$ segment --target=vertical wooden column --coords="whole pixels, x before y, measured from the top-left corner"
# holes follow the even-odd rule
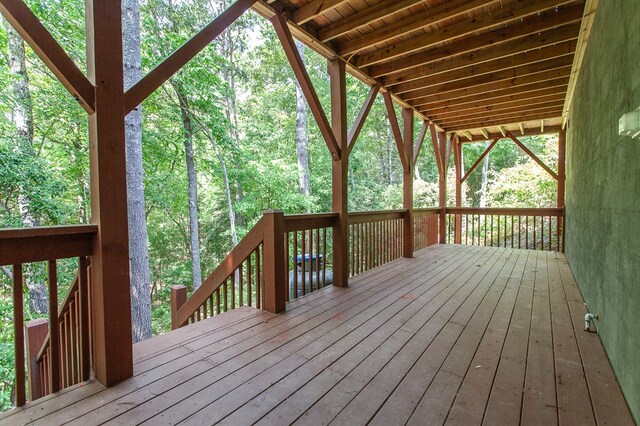
[[[92,216],[91,222],[98,225],[98,232],[95,238],[91,263],[91,287],[95,368],[97,380],[108,387],[133,375],[131,318],[128,239],[125,149],[122,32],[121,4],[119,0],[85,0],[87,43],[87,72],[89,80],[95,87],[95,113],[89,117]]]
[[[565,187],[566,173],[565,164],[566,142],[566,133],[563,129],[559,132],[558,147],[558,169],[557,192],[557,207],[561,208],[565,206]]]
[[[178,310],[186,303],[187,299],[187,288],[182,285],[176,285],[171,287],[170,292],[171,314],[171,326],[172,330],[182,327],[181,326],[178,321]]]
[[[446,148],[447,142],[446,137],[446,133],[442,132],[438,132],[438,152],[435,154],[440,156],[442,166],[439,175],[439,206],[441,210],[439,221],[439,241],[441,244],[445,244],[447,239],[446,232],[446,205],[447,195],[446,180],[448,160],[446,153]]]
[[[263,280],[264,284],[263,297],[263,309],[273,313],[277,313],[285,311],[287,294],[285,275],[288,271],[286,265],[284,241],[285,225],[283,212],[278,210],[264,212],[263,218],[264,222],[263,255]]]
[[[403,257],[408,258],[413,257],[414,249],[414,227],[413,204],[414,159],[413,154],[414,149],[413,145],[414,135],[414,110],[406,107],[402,112],[404,128],[403,142],[404,152],[399,153],[405,156],[407,160],[403,175],[403,207],[406,211],[403,223],[403,237],[404,241],[403,250]]]
[[[331,120],[333,132],[340,151],[339,158],[333,157],[332,166],[332,211],[338,214],[338,218],[333,228],[333,286],[348,287],[349,268],[348,233],[348,156],[346,88],[346,72],[345,63],[339,59],[329,61],[328,66],[331,88]]]
[[[462,146],[458,137],[455,135],[452,142],[453,146],[455,170],[455,207],[461,207],[462,194],[461,189],[462,163]],[[455,217],[454,244],[461,244],[461,215],[457,214]]]

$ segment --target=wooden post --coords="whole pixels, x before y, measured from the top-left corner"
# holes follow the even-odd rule
[[[42,318],[29,321],[25,326],[26,330],[28,378],[29,388],[29,400],[33,401],[44,396],[43,386],[42,385],[43,379],[37,360],[38,354],[48,334],[48,321]]]
[[[187,299],[187,288],[182,285],[176,285],[171,287],[170,297],[171,299],[171,322],[172,330],[174,330],[181,327],[183,325],[178,323],[178,310],[186,303]]]
[[[83,256],[79,258],[79,267],[78,272],[79,282],[79,308],[80,330],[80,342],[81,380],[84,381],[90,379],[91,363],[91,336],[89,316],[89,284],[90,268],[88,258]]]
[[[439,241],[441,244],[445,244],[447,239],[446,232],[446,202],[447,198],[446,187],[446,179],[448,162],[446,156],[446,133],[442,132],[438,132],[438,152],[435,154],[440,156],[442,166],[439,172],[439,206],[441,209],[439,223]]]
[[[349,274],[348,229],[348,148],[347,130],[346,97],[346,71],[345,64],[340,58],[328,62],[331,87],[331,120],[333,132],[340,152],[339,158],[333,158],[332,165],[332,211],[339,214],[333,229],[333,286],[347,287]]]
[[[562,130],[559,132],[558,147],[558,170],[557,193],[557,207],[562,209],[565,205],[565,185],[566,175],[565,164],[566,142],[566,131]]]
[[[125,149],[123,68],[121,4],[119,0],[85,0],[87,44],[87,71],[89,80],[95,87],[95,113],[89,117],[92,223],[98,224],[98,232],[94,240],[91,271],[92,319],[96,378],[105,386],[111,386],[133,375],[133,366],[129,266]]]
[[[284,238],[285,228],[284,215],[282,211],[266,211],[263,217],[264,221],[263,254],[263,273],[264,289],[263,298],[264,300],[263,309],[273,313],[279,313],[285,311],[287,292],[285,276],[287,272],[285,255]]]
[[[462,194],[461,189],[462,161],[462,145],[456,135],[452,142],[453,144],[455,171],[455,199],[456,207],[461,207]],[[455,217],[454,244],[461,244],[461,215],[457,214]]]
[[[17,264],[13,266],[13,289],[12,293],[13,297],[14,331],[14,348],[15,370],[15,383],[16,405],[19,407],[24,405],[26,401],[25,384],[25,372],[24,368],[25,362],[24,344],[25,346],[24,325],[23,286],[23,264]]]
[[[414,251],[414,227],[413,204],[414,156],[414,148],[413,144],[414,138],[414,110],[406,107],[402,112],[404,127],[403,143],[404,149],[399,155],[405,155],[407,167],[403,169],[403,207],[405,210],[405,215],[403,223],[403,237],[404,241],[403,250],[403,257],[412,259]]]

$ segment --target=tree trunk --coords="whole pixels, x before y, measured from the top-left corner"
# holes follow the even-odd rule
[[[307,124],[307,107],[301,87],[296,78],[295,82],[296,94],[296,149],[298,165],[299,187],[299,191],[305,198],[307,206],[306,208],[307,212],[311,211],[309,202],[310,190],[310,182],[308,156],[307,143],[308,145]],[[301,58],[304,59],[305,45],[296,40],[295,43]]]
[[[32,100],[29,88],[29,80],[26,65],[26,57],[24,43],[19,35],[7,21],[4,20],[7,33],[9,54],[9,66],[13,77],[12,84],[14,103],[11,115],[11,119],[16,129],[16,140],[21,156],[36,158],[36,154],[33,148],[33,139],[34,133]],[[33,279],[32,265],[25,265],[25,281],[27,286],[31,311],[36,314],[48,314],[48,299],[45,283],[37,282]],[[39,226],[39,219],[33,215],[29,198],[26,194],[23,187],[18,195],[18,203],[23,224],[26,227]]]
[[[147,339],[152,336],[150,278],[148,240],[144,191],[144,177],[142,153],[142,113],[140,105],[125,117],[127,197],[129,245],[131,292],[132,326],[132,337],[134,343]],[[140,17],[138,0],[122,0],[123,22],[124,84],[126,90],[132,86],[142,78],[140,42]]]
[[[190,248],[192,264],[192,284],[194,292],[202,284],[200,258],[199,233],[197,205],[197,182],[194,158],[193,143],[193,138],[194,134],[193,125],[189,111],[189,104],[187,99],[183,93],[179,84],[172,80],[172,84],[179,101],[183,125],[185,154],[188,179],[189,226],[190,234]]]
[[[486,197],[488,173],[489,159],[489,152],[483,159],[482,175],[481,182],[481,192],[480,196],[479,207],[482,208],[486,207]],[[485,145],[485,149],[488,148],[488,141]]]

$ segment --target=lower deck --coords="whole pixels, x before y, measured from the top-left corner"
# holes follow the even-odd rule
[[[351,279],[349,288],[328,288],[289,303],[285,314],[276,315],[244,307],[135,345],[135,376],[109,390],[92,381],[31,403],[0,418],[9,424],[76,424],[242,424],[442,424],[634,424],[597,334],[583,331],[585,307],[565,258],[561,253],[440,244],[418,252],[414,259],[401,259]]]

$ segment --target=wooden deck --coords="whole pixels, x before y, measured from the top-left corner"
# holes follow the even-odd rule
[[[285,314],[275,315],[244,307],[134,346],[135,377],[108,390],[94,381],[58,393],[0,417],[2,423],[71,424],[216,424],[367,424],[383,425],[408,424],[601,424],[634,424],[596,333],[582,331],[585,308],[563,254],[557,253],[467,246],[439,245],[418,252],[415,259],[401,259],[352,279],[349,289],[329,288],[290,303]]]

